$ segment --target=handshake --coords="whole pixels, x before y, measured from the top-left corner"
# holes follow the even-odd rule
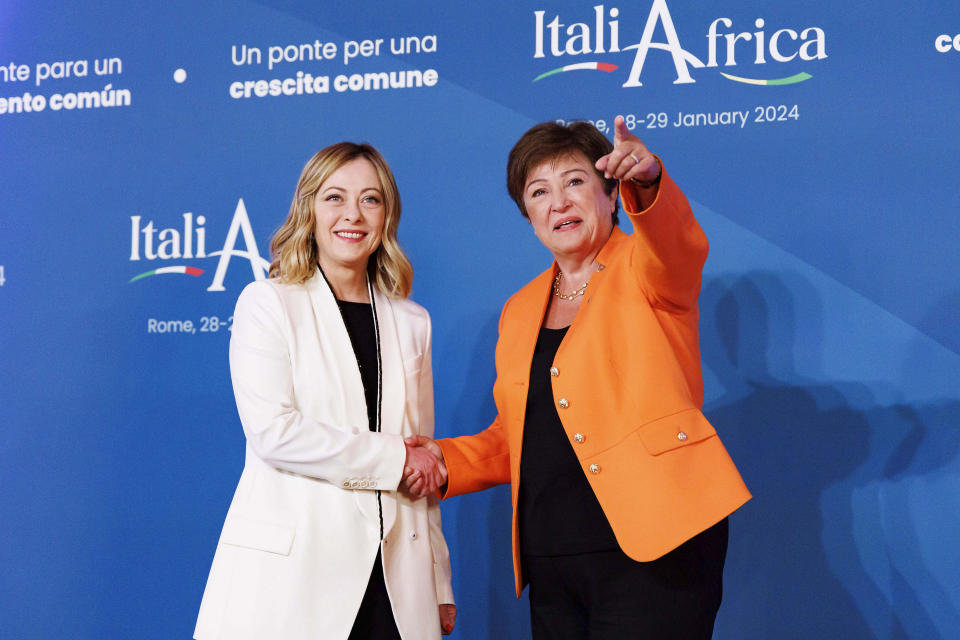
[[[406,448],[406,458],[404,472],[398,490],[412,500],[423,498],[445,486],[447,482],[447,471],[444,464],[442,450],[433,440],[425,436],[410,436],[404,440]]]

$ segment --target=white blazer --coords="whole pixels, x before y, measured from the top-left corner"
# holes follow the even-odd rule
[[[246,287],[237,301],[230,347],[230,367],[237,406],[247,442],[245,465],[221,534],[202,601],[194,636],[197,640],[346,640],[359,608],[378,549],[382,549],[385,580],[398,629],[405,640],[440,638],[438,603],[453,603],[449,554],[441,531],[439,507],[433,496],[413,502],[397,492],[405,461],[404,437],[416,434],[434,436],[430,317],[424,308],[409,300],[392,299],[374,290],[382,354],[381,433],[369,431],[363,386],[354,352],[333,293],[318,270],[306,284],[290,285],[273,280],[255,281]],[[381,543],[376,489],[381,490],[384,539]]]

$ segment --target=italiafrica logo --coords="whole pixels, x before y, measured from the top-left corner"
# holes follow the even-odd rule
[[[158,228],[152,220],[143,225],[141,216],[131,216],[131,246],[130,261],[141,261],[219,258],[212,282],[206,291],[225,291],[224,280],[231,258],[238,257],[249,261],[254,279],[259,280],[266,278],[270,263],[260,255],[243,200],[239,199],[222,249],[206,253],[206,218],[189,212],[182,214],[183,226],[175,228]],[[177,274],[199,277],[206,271],[198,267],[180,264],[174,265],[167,264],[137,274],[130,279],[131,283],[156,275]],[[241,231],[246,249],[242,250],[236,249],[236,244]]]
[[[817,27],[809,27],[798,31],[790,28],[781,28],[768,35],[765,29],[766,21],[762,18],[756,18],[753,25],[755,30],[739,32],[733,31],[733,19],[722,17],[715,18],[707,29],[707,43],[706,62],[683,47],[665,0],[653,0],[639,43],[620,47],[620,11],[615,6],[606,11],[604,4],[594,6],[593,25],[578,21],[566,26],[557,14],[547,23],[544,10],[535,11],[535,58],[608,54],[634,50],[634,58],[624,87],[642,87],[640,79],[647,56],[652,48],[670,53],[677,75],[674,84],[695,83],[689,68],[695,69],[737,66],[737,56],[752,56],[751,64],[759,65],[771,62],[783,63],[795,60],[813,61],[827,58],[824,30]],[[806,72],[771,79],[753,78],[721,72],[721,76],[734,82],[763,86],[779,86],[795,84],[809,79],[813,76]],[[537,75],[533,82],[564,72],[578,70],[597,70],[609,73],[617,70],[620,66],[608,62],[590,61],[563,65]],[[658,24],[662,27],[664,41],[653,41]]]

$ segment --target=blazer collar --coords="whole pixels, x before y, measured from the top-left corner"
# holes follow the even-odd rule
[[[543,272],[521,290],[514,304],[519,307],[519,312],[526,318],[537,319],[536,323],[531,322],[527,329],[528,339],[532,338],[531,344],[536,343],[536,336],[542,323],[552,292],[552,284],[559,268],[555,259],[550,268]],[[601,269],[591,277],[587,295],[597,290],[604,277],[604,271],[609,265],[613,255],[621,244],[628,241],[630,237],[618,227],[614,227],[610,236],[602,248],[596,259]]]
[[[389,297],[374,286],[373,291],[376,308],[380,339],[381,353],[382,388],[381,417],[381,429],[382,433],[401,434],[405,412],[405,376],[396,317],[396,308]]]
[[[601,266],[601,269],[605,269],[609,265],[612,255],[622,243],[629,241],[630,236],[624,232],[618,227],[614,226],[611,235],[602,248],[596,259]]]
[[[366,403],[359,369],[351,341],[332,290],[318,268],[312,278],[305,283],[317,321],[318,338],[323,345],[332,352],[340,370],[332,373],[331,378],[341,382],[341,396],[345,400],[344,413],[350,422],[350,426],[367,425]],[[404,375],[394,308],[389,297],[374,288],[380,342],[382,383],[381,396],[381,432],[401,434],[405,398]]]
[[[389,297],[374,286],[373,290],[380,341],[382,382],[381,389],[381,433],[402,435],[406,401],[405,380],[399,337],[395,315],[396,309]],[[397,511],[396,500],[381,499],[381,511],[384,535],[392,529],[396,520]]]

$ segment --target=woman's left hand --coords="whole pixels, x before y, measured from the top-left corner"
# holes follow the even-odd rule
[[[661,170],[659,161],[646,147],[639,138],[630,132],[622,116],[616,116],[614,123],[615,132],[614,139],[614,148],[610,153],[599,158],[595,164],[597,170],[603,172],[606,178],[614,178],[620,180],[632,179],[637,182],[644,183],[653,183],[659,175]]]
[[[439,604],[439,614],[442,633],[444,635],[449,635],[452,631],[455,624],[457,613],[457,607],[453,604]]]

